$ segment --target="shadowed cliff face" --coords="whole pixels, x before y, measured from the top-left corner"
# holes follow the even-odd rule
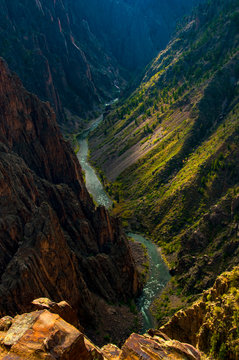
[[[80,18],[86,19],[91,30],[101,42],[106,50],[110,50],[121,66],[131,71],[135,71],[135,69],[141,69],[148,64],[157,53],[160,50],[166,46],[175,28],[177,22],[181,17],[189,12],[201,0],[172,0],[168,1],[162,0],[124,0],[120,1],[104,0],[100,1],[94,0],[68,0],[71,5]]]
[[[0,244],[1,248],[0,261],[1,278],[0,285],[0,310],[2,314],[21,312],[29,309],[30,301],[37,297],[47,296],[56,301],[65,299],[76,308],[81,323],[88,328],[99,310],[99,299],[112,302],[125,301],[137,294],[139,287],[136,271],[126,239],[117,221],[111,218],[104,208],[95,209],[83,182],[80,166],[74,154],[62,137],[56,125],[54,114],[48,104],[40,102],[37,97],[25,91],[20,82],[6,67],[1,59],[0,64],[0,194]]]
[[[66,0],[49,1],[45,0],[29,1],[30,0],[8,1],[3,0],[0,5],[0,54],[8,61],[10,68],[17,72],[26,87],[42,98],[50,101],[55,108],[59,120],[64,121],[63,107],[67,107],[81,116],[93,109],[102,101],[106,101],[113,96],[114,83],[120,83],[116,64],[102,49],[96,38],[90,31],[86,23],[74,13]]]
[[[200,0],[181,0],[161,1],[150,0],[146,1],[138,0],[133,1],[91,0],[57,0],[53,1],[43,0],[14,0],[10,1],[2,0],[0,6],[0,56],[4,57],[12,70],[16,71],[22,80],[25,87],[38,95],[41,99],[50,101],[54,107],[60,124],[66,122],[64,107],[82,117],[92,114],[99,104],[116,97],[118,87],[123,88],[125,84],[125,80],[130,78],[128,71],[132,72],[145,66],[168,41],[178,19],[190,10]],[[68,119],[67,127],[76,127],[75,122]]]

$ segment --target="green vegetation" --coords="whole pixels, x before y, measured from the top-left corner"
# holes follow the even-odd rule
[[[207,343],[204,344],[206,353],[211,356],[210,358],[223,360],[230,359],[237,359],[239,355],[239,278],[239,268],[237,267],[232,272],[224,273],[217,281],[213,289],[205,293],[203,297],[206,301],[206,314],[204,318],[203,331],[208,333]]]
[[[238,146],[239,140],[239,71],[238,2],[234,0],[215,0],[201,6],[191,18],[185,20],[175,37],[165,50],[161,52],[148,68],[140,85],[128,99],[106,117],[101,129],[97,129],[97,139],[94,135],[90,144],[94,160],[100,168],[113,178],[117,177],[112,184],[107,183],[107,189],[115,198],[114,214],[122,216],[123,224],[135,225],[151,237],[161,246],[176,277],[178,286],[183,296],[197,295],[206,287],[212,285],[216,275],[225,270],[230,262],[234,262],[238,253],[236,223],[238,215],[231,212],[231,206],[238,194],[239,152]],[[229,242],[237,250],[230,254]],[[216,272],[210,265],[217,261]],[[197,267],[193,258],[197,258]],[[103,135],[106,128],[108,135]]]
[[[148,234],[160,245],[174,275],[160,298],[153,303],[152,311],[160,326],[180,308],[184,308],[197,299],[205,288],[209,288],[220,273],[238,263],[239,251],[238,235],[239,231],[239,92],[239,46],[238,25],[239,3],[234,0],[213,0],[200,7],[191,18],[185,20],[175,37],[165,50],[161,52],[148,68],[140,85],[131,95],[106,117],[102,126],[93,137],[90,143],[94,161],[101,170],[114,179],[111,183],[102,175],[108,192],[115,200],[113,213],[121,216],[124,225]],[[236,279],[226,294],[215,301],[212,291],[207,293],[208,316],[206,320],[209,331],[207,347],[203,351],[213,359],[222,359],[237,358],[239,349],[238,318],[238,283]],[[238,278],[238,270],[233,274]]]

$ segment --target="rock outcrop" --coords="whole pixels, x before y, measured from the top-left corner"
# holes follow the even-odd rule
[[[78,320],[76,311],[65,301],[64,300],[58,303],[54,302],[51,300],[47,298],[40,298],[32,301],[32,303],[37,310],[47,310],[50,312],[60,315],[61,318],[72,325],[78,328],[80,328],[79,320]]]
[[[6,331],[0,332],[0,359],[5,360],[12,359],[16,360],[29,359],[35,360],[46,359],[52,360],[56,359],[61,360],[135,360],[143,359],[168,360],[201,360],[201,354],[192,345],[180,343],[179,341],[171,340],[165,335],[157,331],[152,332],[151,337],[148,333],[143,336],[133,333],[126,341],[121,349],[112,344],[106,345],[101,349],[95,345],[81,332],[65,321],[57,314],[49,312],[48,310],[39,310],[34,312],[18,315],[13,319],[11,327]]]
[[[144,335],[132,334],[122,347],[122,352],[120,355],[120,360],[141,359],[148,359],[146,360],[155,359],[163,359],[168,360],[173,359],[178,360],[182,359],[189,360],[200,360],[201,356],[199,352],[191,345],[178,342],[167,337],[163,334],[156,335],[152,336]]]
[[[239,326],[238,310],[239,288],[239,267],[235,267],[233,271],[224,273],[218,277],[213,287],[203,293],[202,298],[190,307],[179,311],[171,318],[169,322],[159,329],[170,337],[179,341],[190,343],[205,353],[216,359],[226,359],[231,360],[238,359],[238,332]]]
[[[66,300],[76,311],[81,324],[88,329],[92,323],[96,326],[96,317],[100,322],[100,301],[115,303],[119,301],[125,302],[138,294],[139,285],[134,263],[126,238],[117,220],[112,218],[103,207],[96,209],[85,187],[80,166],[73,151],[63,139],[56,125],[55,116],[49,105],[39,101],[37,97],[25,91],[17,77],[9,72],[3,59],[0,63],[0,244],[1,248],[0,261],[1,278],[0,283],[0,312],[2,316],[6,314],[14,315],[32,309],[30,304],[35,298],[49,297],[55,302]]]
[[[62,319],[59,315],[51,313],[46,310],[42,310],[16,316],[9,330],[1,333],[1,348],[0,353],[1,359],[7,360],[8,359],[57,359],[66,360],[81,359],[92,360],[97,357],[93,357],[93,348],[90,352],[85,343],[83,334],[71,325]],[[99,351],[99,359],[103,358]],[[95,353],[97,353],[97,347],[94,347]]]

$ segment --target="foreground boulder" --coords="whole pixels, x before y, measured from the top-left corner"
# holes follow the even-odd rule
[[[1,352],[2,350],[1,359],[5,360],[10,359],[58,359],[65,360],[82,359],[91,360],[98,351],[96,347],[89,350],[86,346],[83,334],[71,325],[65,321],[57,314],[50,313],[48,310],[41,310],[30,313],[19,315],[14,318],[12,325],[8,331],[1,334]],[[98,359],[102,358],[100,351]]]
[[[57,303],[47,298],[39,298],[34,300],[33,299],[32,303],[37,310],[41,310],[45,309],[49,311],[50,312],[60,315],[62,319],[74,326],[78,328],[80,327],[79,320],[78,320],[76,311],[65,301],[60,301],[62,302]]]
[[[132,334],[122,347],[122,352],[119,359],[121,360],[136,359],[145,359],[143,360],[157,359],[172,360],[170,359],[187,360],[200,360],[201,356],[199,352],[192,346],[188,344],[181,343],[178,341],[169,339],[169,338],[165,340],[165,337],[144,335]]]
[[[0,319],[0,323],[8,322],[11,326],[8,330],[0,332],[0,359],[5,360],[21,360],[25,359],[38,360],[44,359],[51,360],[126,360],[153,359],[158,360],[162,359],[169,360],[173,359],[184,360],[201,360],[201,355],[193,346],[169,339],[166,335],[157,331],[151,331],[151,335],[147,334],[143,335],[133,334],[128,338],[121,349],[112,344],[106,345],[101,349],[94,345],[84,334],[61,318],[58,314],[51,312],[47,309],[43,309],[28,313],[18,315],[13,319]],[[44,303],[51,308],[51,301],[48,299],[37,299],[35,303]]]

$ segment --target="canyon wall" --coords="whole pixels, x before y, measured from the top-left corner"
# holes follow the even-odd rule
[[[56,111],[58,122],[72,129],[82,125],[82,118],[93,117],[101,104],[106,102],[118,96],[119,88],[123,89],[135,70],[141,70],[167,43],[178,19],[191,9],[200,0],[171,0],[169,4],[162,0],[158,2],[151,0],[146,3],[139,0],[135,1],[89,0],[58,0],[54,1],[40,0],[31,1],[27,0],[13,1],[3,0],[0,5],[0,56],[4,57],[13,71],[17,72],[26,88],[38,95],[41,99],[50,101]],[[81,120],[72,118],[66,109],[79,116]]]
[[[75,16],[68,1],[61,0],[53,1],[40,0],[36,1],[23,0],[10,2],[3,0],[0,5],[0,56],[4,57],[12,70],[16,71],[27,89],[37,94],[41,99],[50,101],[54,108],[60,122],[66,122],[64,107],[82,116],[92,111],[102,102],[112,98],[114,89],[114,83],[121,84],[121,80],[116,63],[103,49],[84,21],[73,20]],[[74,126],[70,122],[68,126]]]
[[[47,296],[56,301],[66,299],[77,311],[81,324],[87,328],[94,322],[100,307],[100,301],[115,303],[120,301],[125,302],[137,295],[139,288],[137,275],[127,241],[117,220],[110,217],[107,211],[102,206],[96,209],[85,187],[80,166],[73,151],[63,139],[56,124],[55,116],[49,104],[39,101],[37,97],[26,91],[17,77],[9,71],[4,61],[0,60],[0,67],[0,210],[0,242],[1,246],[0,263],[1,274],[0,289],[0,314],[13,314],[28,310],[30,302],[37,297]]]

